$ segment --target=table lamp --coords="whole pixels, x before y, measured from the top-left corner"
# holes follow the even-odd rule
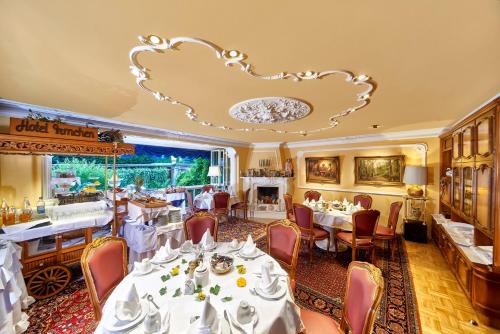
[[[405,168],[403,180],[404,183],[409,186],[407,190],[409,196],[416,197],[422,197],[424,193],[423,194],[423,189],[419,186],[427,184],[427,168],[423,166],[406,166]]]
[[[220,166],[210,166],[208,172],[207,176],[213,178],[211,177],[220,177],[221,175],[221,173]],[[211,180],[212,183],[212,178]]]

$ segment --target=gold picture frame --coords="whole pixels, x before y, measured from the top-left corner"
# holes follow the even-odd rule
[[[321,183],[340,184],[340,156],[335,156],[333,157],[309,157],[305,158],[306,172],[306,182],[317,183]]]
[[[405,164],[405,155],[393,155],[391,156],[377,156],[355,157],[355,184],[375,185],[384,186],[404,186],[403,179]]]

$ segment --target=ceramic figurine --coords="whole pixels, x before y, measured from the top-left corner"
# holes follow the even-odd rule
[[[187,278],[185,283],[184,294],[187,295],[192,295],[196,289],[194,281],[191,279]]]

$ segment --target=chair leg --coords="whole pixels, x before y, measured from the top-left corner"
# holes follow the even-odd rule
[[[314,240],[312,237],[309,241],[309,251],[310,263],[312,263],[312,254],[314,242]]]
[[[356,248],[354,247],[352,247],[352,261],[355,261],[356,259]]]
[[[333,256],[337,257],[338,251],[338,241],[336,237],[334,235],[334,241],[335,255]]]
[[[327,239],[327,255],[330,255],[330,236],[328,236]]]
[[[394,255],[396,247],[396,238],[393,238],[390,242],[391,256],[391,258],[394,262]]]
[[[375,247],[372,247],[371,252],[371,263],[375,265]]]

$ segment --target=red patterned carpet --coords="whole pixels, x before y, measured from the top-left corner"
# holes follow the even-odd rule
[[[327,256],[325,251],[315,249],[313,263],[309,265],[309,257],[305,252],[300,255],[297,273],[296,300],[301,307],[306,307],[333,317],[337,320],[341,318],[342,302],[345,290],[347,267],[350,260],[350,252],[340,253],[338,257]],[[382,269],[386,284],[381,309],[376,320],[374,333],[380,334],[391,333],[402,333],[415,334],[420,333],[420,329],[411,275],[403,242],[399,239],[398,248],[394,261],[390,261],[390,254],[387,249],[379,249],[377,256],[377,265]],[[41,334],[48,333],[53,334],[92,333],[96,325],[93,317],[93,313],[83,280],[76,280],[70,284],[64,292],[55,297],[34,303],[28,310],[31,325],[26,333],[31,334]],[[265,225],[255,222],[242,222],[234,223],[222,223],[219,227],[219,240],[226,241],[236,238],[243,240],[250,232],[261,248],[265,248]]]

